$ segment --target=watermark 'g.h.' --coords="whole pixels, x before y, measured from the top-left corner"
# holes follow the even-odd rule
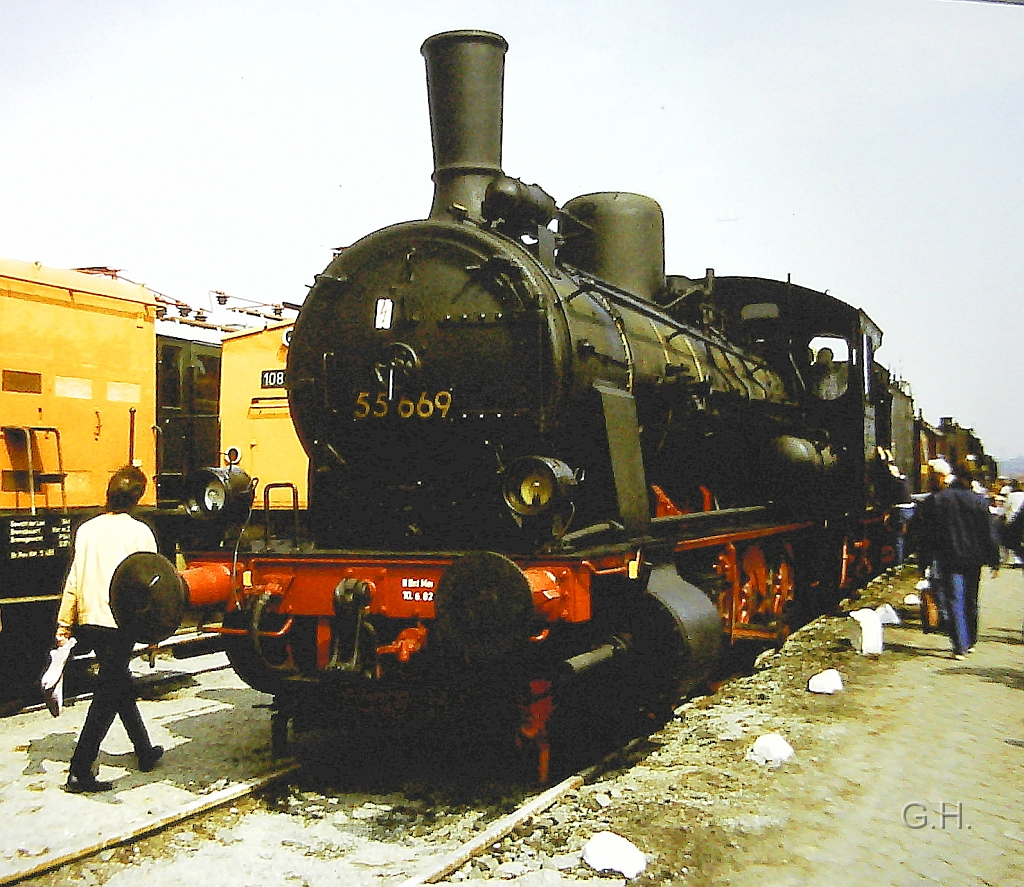
[[[970,829],[969,825],[965,826],[964,817],[963,802],[952,804],[941,802],[936,809],[930,811],[928,803],[912,802],[904,805],[902,812],[902,820],[905,826],[911,829],[917,830],[929,827],[933,829],[952,830]]]

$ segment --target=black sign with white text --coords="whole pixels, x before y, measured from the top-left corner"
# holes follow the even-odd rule
[[[16,560],[54,557],[69,551],[72,541],[71,517],[60,515],[40,515],[34,516],[26,514],[15,516],[4,516],[0,521],[0,558],[7,560]]]
[[[274,388],[285,388],[285,376],[286,372],[284,368],[280,369],[263,370],[261,374],[261,388],[265,389]]]

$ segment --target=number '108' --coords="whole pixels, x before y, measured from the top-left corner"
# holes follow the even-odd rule
[[[358,420],[369,418],[384,419],[391,411],[393,406],[399,417],[406,420],[415,417],[427,420],[434,415],[435,411],[439,412],[442,418],[446,417],[452,403],[452,394],[448,391],[440,391],[431,397],[426,391],[422,392],[416,402],[406,397],[402,397],[395,403],[388,400],[387,393],[383,391],[377,393],[375,399],[371,402],[371,395],[369,391],[358,392],[353,413],[353,419]]]

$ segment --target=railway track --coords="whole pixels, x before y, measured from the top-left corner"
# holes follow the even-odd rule
[[[109,835],[90,846],[83,846],[71,852],[45,859],[0,879],[0,884],[27,882],[47,884],[46,874],[51,875],[49,883],[58,883],[83,871],[95,872],[97,867],[87,862],[95,857],[116,867],[124,862],[109,851],[130,846],[133,856],[138,842],[148,839],[156,841],[163,837],[165,843],[180,849],[193,843],[190,838],[181,838],[207,829],[174,831],[188,821],[240,802],[276,782],[281,782],[300,768],[298,763],[290,763],[258,779],[228,787],[169,813],[140,822],[125,832]],[[446,852],[436,850],[451,845],[450,841],[428,845],[426,852],[415,855],[403,854],[402,863],[417,872],[399,883],[404,887],[418,887],[440,881],[458,870],[479,854],[486,852],[524,823],[544,812],[566,794],[579,788],[585,782],[586,774],[580,772],[527,800],[511,812],[490,822],[472,838],[452,847]],[[365,800],[362,805],[333,805],[333,815],[359,818],[359,811],[381,806]],[[238,807],[232,806],[229,813],[239,815]],[[301,845],[302,841],[287,841],[292,846]],[[329,853],[329,848],[321,846],[320,851]],[[482,811],[474,811],[467,816],[472,819],[475,814]]]
[[[35,876],[90,857],[112,848],[128,844],[142,838],[173,827],[187,820],[244,798],[299,769],[300,765],[292,762],[260,777],[226,787],[168,812],[148,815],[135,822],[125,830],[104,836],[92,843],[80,845],[68,850],[45,854],[31,865],[0,876],[0,885],[22,882]]]
[[[301,883],[350,885],[400,883],[405,887],[483,875],[498,878],[495,866],[518,864],[533,843],[546,865],[553,853],[579,858],[578,848],[568,846],[581,831],[597,831],[605,804],[614,804],[616,771],[627,772],[660,743],[643,738],[538,795],[524,784],[497,783],[477,773],[475,782],[445,783],[448,773],[466,764],[452,737],[434,738],[432,747],[415,748],[372,731],[341,733],[309,726],[293,732],[294,761],[274,762],[270,756],[269,697],[245,686],[215,656],[188,660],[150,677],[141,705],[155,740],[169,748],[159,768],[151,774],[138,774],[127,741],[112,733],[100,759],[100,777],[116,782],[111,794],[70,797],[59,790],[86,706],[74,702],[60,720],[39,709],[0,720],[0,783],[3,787],[4,830],[0,830],[0,885],[23,883],[49,887],[70,883],[130,887],[144,877],[148,887],[187,883],[197,887]],[[821,652],[822,643],[813,624],[795,635],[796,647]],[[244,880],[217,880],[216,871],[249,871]],[[699,747],[707,730],[698,722],[691,730]]]
[[[88,882],[106,883],[128,864],[157,866],[171,851],[199,857],[220,842],[261,843],[259,835],[270,835],[271,854],[310,859],[351,857],[363,844],[367,859],[383,858],[381,866],[365,861],[356,868],[415,887],[467,871],[468,862],[479,852],[492,862],[491,848],[599,771],[629,760],[628,747],[559,781],[554,787],[537,795],[528,781],[499,784],[479,775],[500,769],[501,761],[480,751],[481,769],[463,759],[475,753],[459,736],[431,737],[429,747],[409,747],[407,736],[382,741],[379,732],[336,732],[337,724],[293,731],[294,760],[282,762],[271,759],[269,697],[245,686],[227,667],[223,653],[181,660],[160,657],[153,672],[143,663],[141,706],[156,741],[169,749],[159,768],[151,774],[137,774],[126,738],[109,740],[101,759],[101,778],[115,780],[111,795],[69,796],[59,791],[88,695],[73,699],[65,715],[55,721],[40,707],[0,721],[0,761],[3,765],[5,834],[0,840],[0,885],[28,881],[41,887],[54,887],[89,872]],[[289,823],[269,826],[264,817]],[[455,783],[444,782],[456,770]]]
[[[100,777],[116,782],[111,795],[70,796],[59,791],[89,695],[76,696],[58,721],[39,706],[0,721],[0,783],[4,784],[5,829],[0,840],[0,885],[25,882],[47,887],[79,882],[120,885],[121,872],[146,876],[148,887],[161,887],[149,876],[161,866],[177,868],[193,859],[209,866],[244,865],[230,854],[233,846],[256,847],[260,866],[287,881],[289,872],[310,870],[300,880],[317,884],[320,863],[357,859],[343,884],[380,883],[381,878],[412,887],[448,878],[465,879],[475,867],[490,873],[501,855],[494,849],[544,826],[540,812],[599,773],[633,762],[627,744],[598,764],[583,767],[537,795],[525,770],[521,783],[488,781],[504,762],[460,735],[440,736],[428,729],[422,745],[409,744],[409,734],[382,738],[381,730],[305,724],[292,730],[293,761],[276,761],[271,757],[270,697],[245,686],[228,667],[223,653],[176,660],[165,653],[154,660],[136,659],[143,713],[156,741],[169,750],[153,774],[137,773],[127,738],[111,735],[100,759]],[[732,675],[742,670],[742,663],[732,662]],[[206,887],[201,875],[188,881]],[[590,748],[581,759],[596,760]]]
[[[231,829],[274,835],[278,854],[314,867],[318,859],[363,858],[356,871],[403,879],[411,887],[445,877],[584,782],[588,772],[575,773],[540,794],[522,785],[486,783],[480,793],[466,782],[448,786],[431,777],[421,757],[411,771],[373,765],[374,750],[348,751],[361,760],[351,781],[340,780],[323,762],[335,753],[330,736],[313,731],[295,736],[296,759],[277,763],[269,757],[268,697],[243,686],[233,674],[214,662],[200,662],[190,673],[169,671],[150,680],[139,704],[155,738],[169,749],[153,774],[138,774],[126,739],[111,733],[100,759],[101,777],[115,781],[112,793],[73,797],[60,791],[68,758],[87,706],[74,699],[57,721],[44,710],[28,710],[0,722],[0,778],[4,784],[5,829],[0,840],[0,885],[28,882],[42,887],[85,876],[87,883],[105,883],[121,875],[127,863],[155,866],[173,850],[196,854],[226,852],[220,842],[252,844],[250,839],[231,838]],[[400,755],[402,744],[380,748],[385,755]],[[282,844],[280,833],[294,833]],[[435,773],[447,767],[434,761]]]
[[[615,797],[615,773],[626,772],[660,744],[642,737],[539,794],[524,785],[480,780],[446,785],[443,775],[459,763],[455,754],[435,759],[432,772],[422,764],[437,752],[432,748],[408,766],[399,757],[418,758],[398,741],[391,743],[374,734],[362,745],[346,743],[329,730],[296,730],[292,743],[297,760],[275,764],[269,757],[268,697],[243,686],[229,670],[199,669],[193,684],[176,684],[157,700],[143,700],[144,716],[160,742],[173,742],[159,768],[151,774],[133,774],[134,758],[119,763],[118,747],[101,756],[101,777],[116,780],[112,795],[70,796],[59,791],[77,728],[40,712],[28,712],[8,721],[23,721],[16,736],[0,721],[0,762],[3,766],[5,829],[0,840],[0,885],[26,882],[38,887],[78,884],[130,887],[144,878],[148,887],[188,883],[195,887],[220,887],[301,884],[360,886],[386,882],[406,887],[478,877],[503,878],[536,849],[535,865],[575,868],[575,878],[589,877],[572,836],[600,829],[601,810]],[[96,825],[95,834],[78,834],[76,847],[42,845],[38,836],[86,819]],[[8,836],[24,812],[33,823],[31,836],[19,841]],[[80,719],[86,706],[71,706]],[[55,811],[69,813],[62,825]],[[120,780],[112,769],[123,762]],[[33,811],[19,802],[27,795]]]

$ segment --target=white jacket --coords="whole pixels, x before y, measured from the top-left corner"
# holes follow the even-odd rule
[[[114,572],[125,558],[136,552],[157,552],[157,545],[152,530],[145,524],[126,513],[103,513],[83,523],[76,533],[72,563],[65,584],[58,619],[59,625],[68,626],[76,623],[117,628],[110,606],[110,585]]]

